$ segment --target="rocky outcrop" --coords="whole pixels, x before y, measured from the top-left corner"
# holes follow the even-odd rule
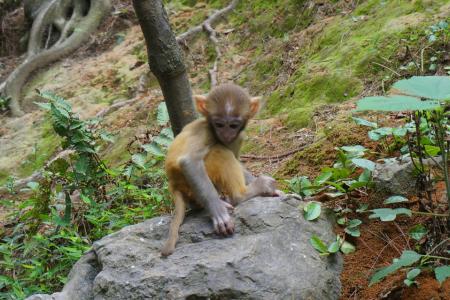
[[[340,255],[322,256],[310,245],[309,240],[312,234],[317,235],[327,242],[335,240],[332,223],[326,215],[314,222],[306,222],[297,206],[301,203],[294,199],[264,198],[255,198],[241,204],[235,210],[236,233],[230,238],[223,238],[214,234],[208,217],[203,213],[193,213],[188,216],[181,228],[179,241],[175,252],[167,258],[161,258],[159,251],[167,235],[170,216],[158,217],[136,225],[129,226],[94,243],[93,247],[74,267],[62,292],[51,295],[33,295],[28,300],[45,299],[62,299],[66,300],[93,299],[99,300],[128,299],[334,299],[338,299],[341,287],[339,277],[342,267],[342,259]]]

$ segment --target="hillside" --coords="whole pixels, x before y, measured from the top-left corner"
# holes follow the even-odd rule
[[[407,114],[355,113],[357,99],[367,96],[386,94],[396,81],[416,75],[448,75],[450,63],[450,33],[448,26],[450,19],[450,2],[446,0],[387,1],[373,0],[356,1],[350,0],[269,0],[265,1],[244,1],[215,27],[218,34],[222,56],[218,57],[213,45],[204,32],[184,47],[189,77],[194,94],[206,94],[211,87],[208,71],[218,58],[218,82],[233,81],[248,89],[251,95],[263,96],[265,106],[248,128],[248,138],[243,147],[242,160],[254,174],[269,174],[277,179],[284,190],[299,193],[293,180],[307,175],[312,182],[325,167],[332,167],[337,158],[337,147],[361,145],[367,148],[365,159],[375,160],[400,155],[400,147],[389,148],[384,144],[370,139],[367,133],[372,128],[359,125],[350,117],[364,118],[383,126],[398,126],[406,122]],[[0,185],[7,186],[15,180],[25,179],[43,169],[52,158],[61,153],[61,137],[55,134],[49,114],[34,103],[43,101],[36,91],[49,91],[67,100],[82,120],[98,118],[92,129],[112,135],[113,142],[106,140],[99,143],[98,153],[109,169],[122,171],[133,163],[142,146],[151,143],[168,125],[160,122],[158,109],[164,100],[157,81],[148,66],[145,42],[131,4],[126,1],[115,1],[113,13],[87,43],[73,54],[35,73],[24,88],[22,104],[27,114],[18,118],[11,118],[6,113],[0,114]],[[82,215],[89,211],[85,198],[74,203],[73,222],[75,229],[69,229],[58,238],[67,242],[40,245],[48,250],[37,262],[28,260],[27,252],[40,241],[35,241],[24,250],[7,239],[0,243],[4,269],[0,275],[0,298],[17,299],[38,291],[52,292],[60,287],[71,266],[91,244],[94,240],[125,226],[171,210],[161,157],[147,159],[146,167],[129,176],[130,182],[120,179],[121,192],[111,193],[108,199],[120,199],[117,206],[96,210],[97,218]],[[342,299],[410,299],[411,295],[418,299],[450,299],[450,280],[439,285],[430,269],[417,277],[418,285],[404,286],[403,281],[406,272],[397,272],[386,280],[368,287],[368,282],[375,269],[387,265],[405,249],[424,249],[428,251],[441,241],[448,240],[448,228],[438,236],[417,242],[403,237],[413,225],[432,224],[431,218],[425,216],[403,217],[396,223],[372,222],[364,215],[360,238],[348,237],[357,250],[344,258]],[[51,220],[56,210],[62,217],[64,200],[55,198],[52,209],[44,210],[50,217],[27,224],[32,205],[28,198],[38,199],[39,192],[30,190],[11,195],[4,188],[0,193],[0,237],[19,236],[34,226],[33,233],[44,237],[51,232]],[[228,0],[210,0],[204,1],[174,0],[165,2],[174,32],[178,35],[201,22],[214,11],[228,5]],[[356,203],[369,203],[372,208],[380,206],[383,199],[371,189],[365,189],[353,198],[329,197],[319,190],[315,200],[330,208],[347,209]],[[0,82],[20,62],[20,53],[14,52],[0,58]],[[66,257],[63,264],[56,264],[40,269],[26,266],[40,266],[56,254]],[[21,23],[20,10],[3,16],[3,20],[15,20],[14,29]],[[445,193],[443,184],[439,183],[434,191],[442,198]],[[418,208],[419,201],[416,195],[410,195],[411,207]],[[14,267],[21,268],[21,276],[10,275]],[[115,104],[119,104],[116,109],[103,111]],[[345,230],[336,225],[336,234]],[[11,42],[5,34],[1,42]],[[48,269],[59,276],[54,280]],[[448,27],[435,27],[443,21]],[[11,260],[23,259],[15,265]],[[347,216],[356,217],[356,211]]]

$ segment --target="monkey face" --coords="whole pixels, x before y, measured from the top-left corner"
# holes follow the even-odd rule
[[[211,127],[212,127],[216,137],[221,143],[227,145],[233,142],[239,135],[239,134],[245,126],[245,125],[242,119],[238,117],[224,116],[226,117],[215,116],[209,120]]]

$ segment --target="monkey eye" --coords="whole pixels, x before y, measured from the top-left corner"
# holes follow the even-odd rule
[[[231,125],[230,123],[230,128],[234,129],[238,129],[240,126],[240,124],[236,123],[232,123]]]
[[[226,125],[225,124],[220,122],[216,122],[215,125],[217,128],[222,128]]]

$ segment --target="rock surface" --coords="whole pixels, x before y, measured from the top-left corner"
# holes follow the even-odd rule
[[[414,173],[415,168],[409,156],[402,159],[386,159],[384,163],[377,163],[373,175],[373,179],[376,191],[384,194],[395,195],[400,195],[407,196],[416,193],[416,187],[417,177]],[[425,166],[433,166],[437,163],[441,163],[441,157],[436,157],[432,159],[424,159],[423,162]]]
[[[46,299],[67,300],[92,299],[98,300],[129,299],[323,299],[339,299],[341,286],[339,278],[342,267],[342,259],[340,254],[322,258],[309,242],[311,235],[316,234],[328,243],[335,239],[333,227],[329,217],[325,216],[314,222],[309,222],[304,219],[298,206],[301,202],[295,199],[263,198],[255,198],[241,204],[235,210],[236,234],[230,238],[222,238],[214,234],[208,217],[203,213],[193,213],[188,216],[181,228],[179,241],[175,252],[167,258],[161,258],[159,251],[167,235],[170,217],[166,216],[154,218],[140,224],[129,226],[94,243],[93,248],[76,263],[62,292],[51,295],[33,295],[28,300]]]

